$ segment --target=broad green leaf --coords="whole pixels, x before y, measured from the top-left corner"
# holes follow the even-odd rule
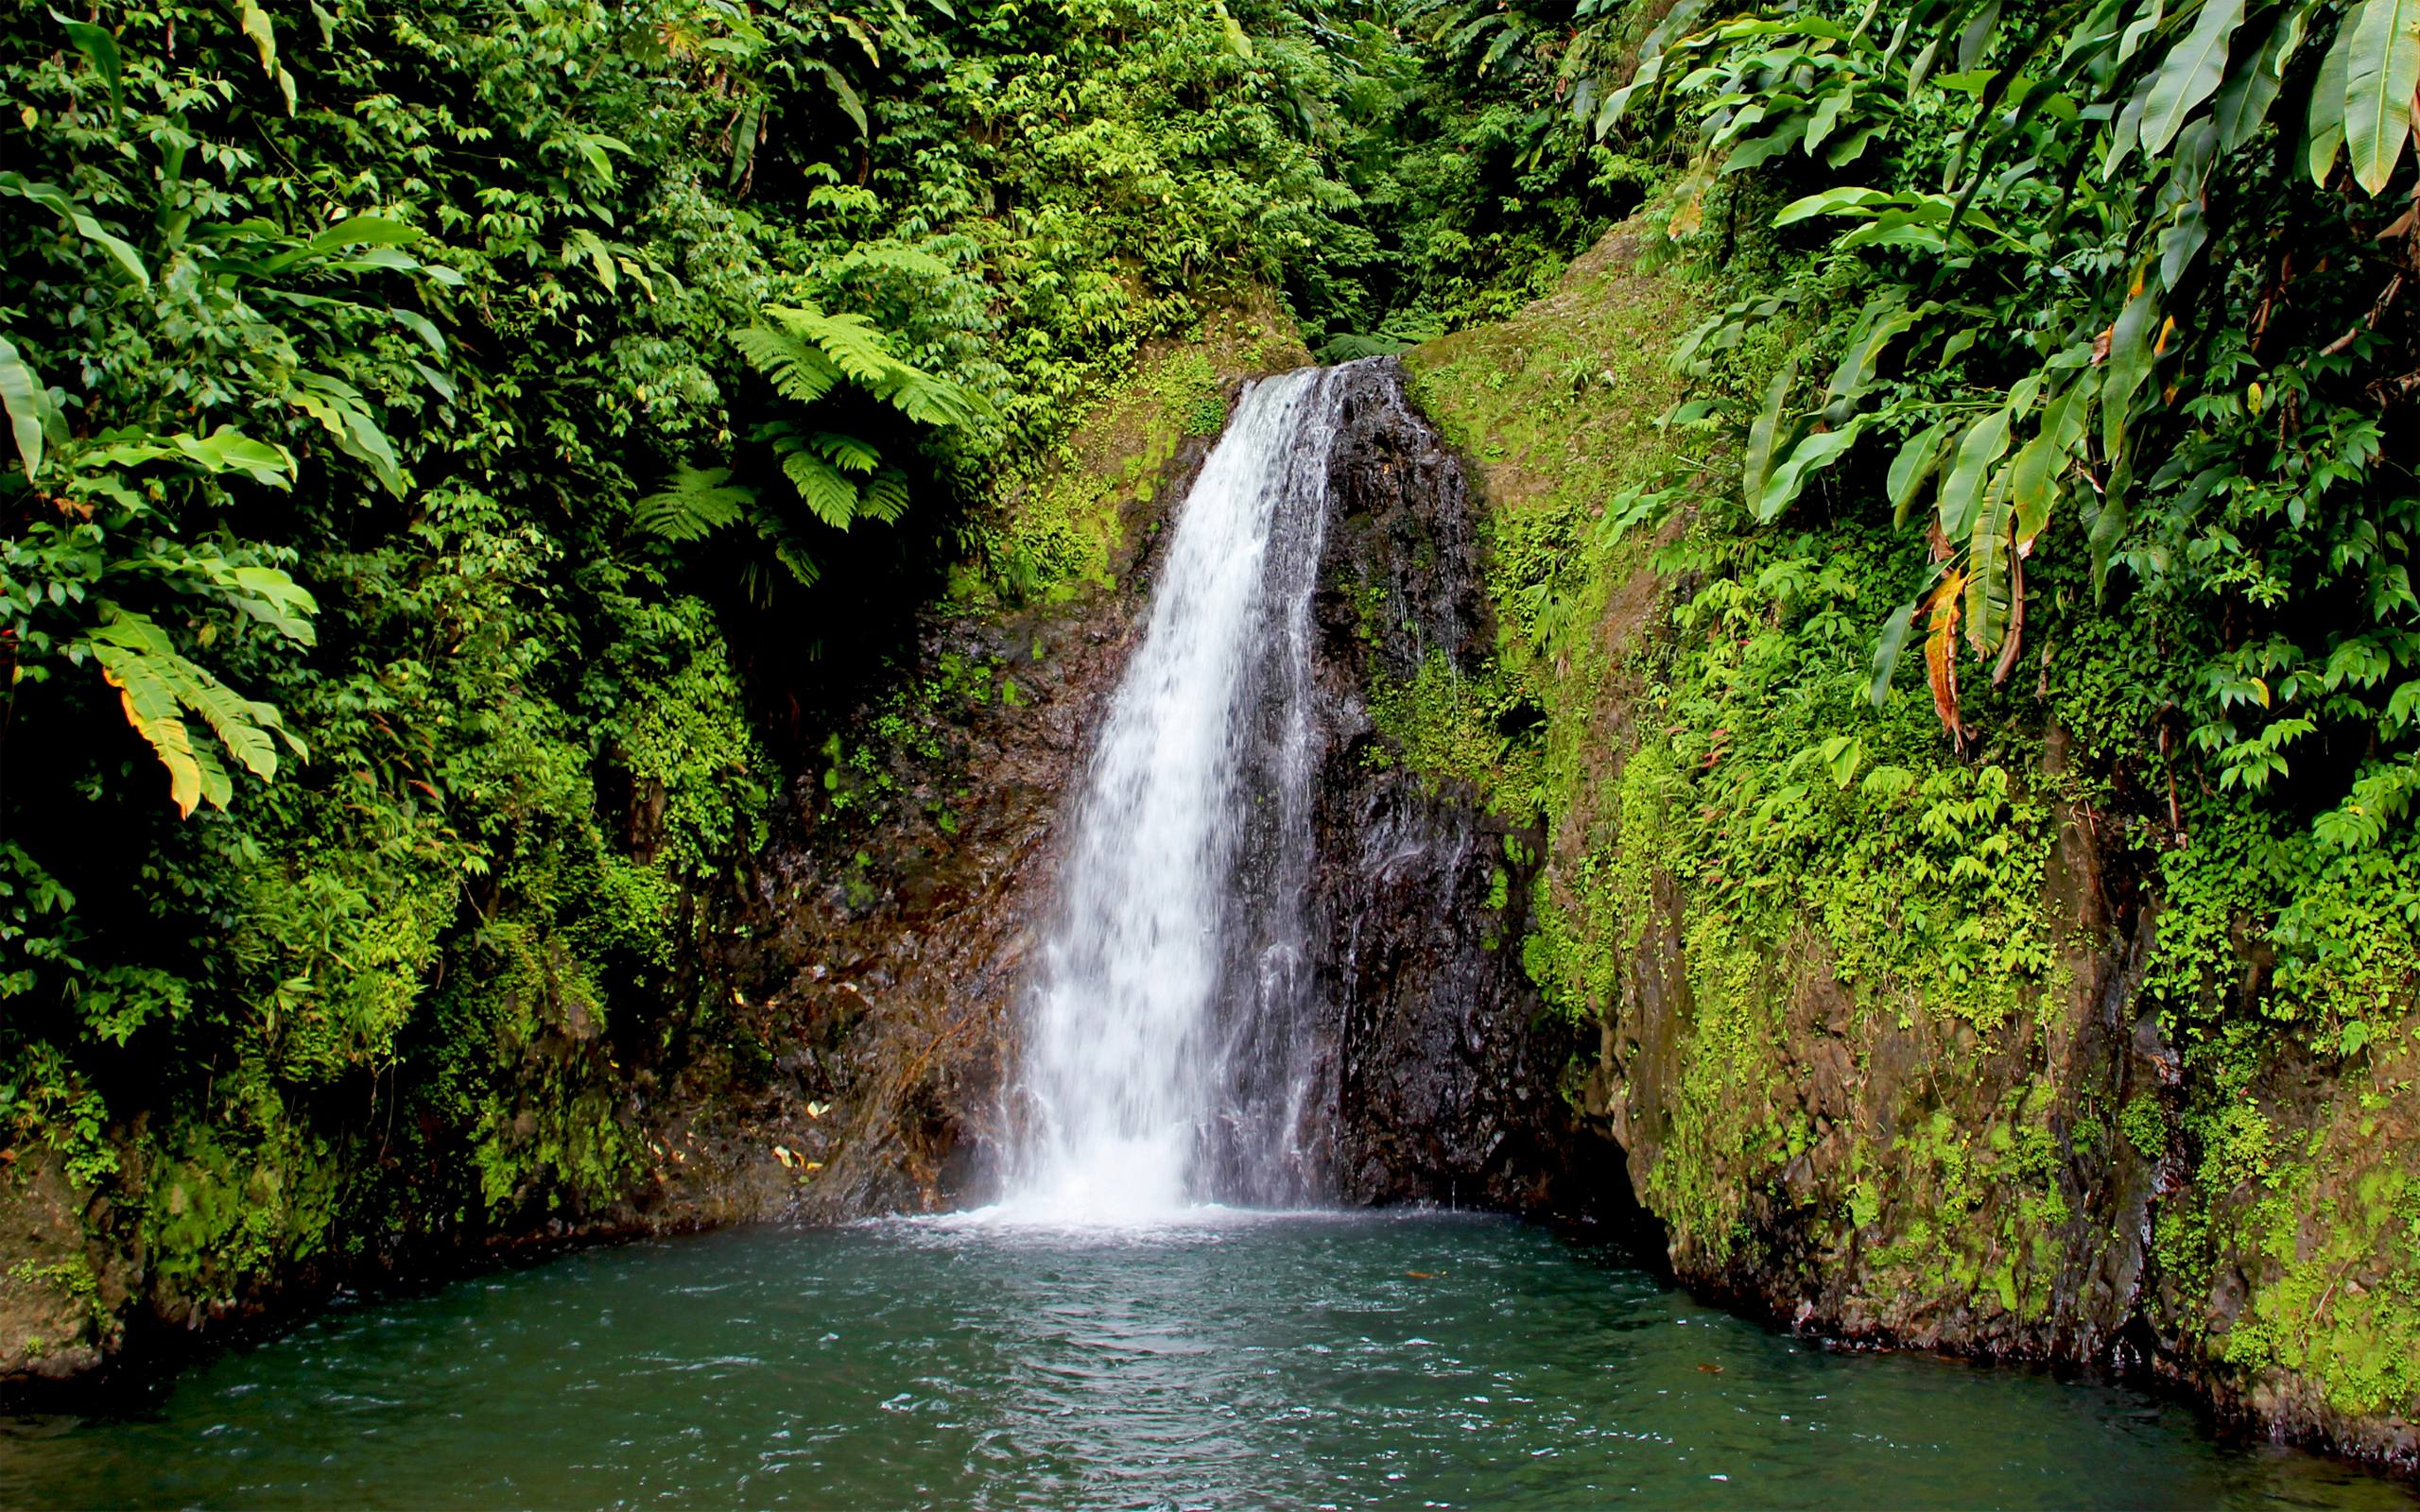
[[[2324,187],[2346,135],[2346,86],[2355,34],[2352,25],[2342,25],[2333,44],[2324,58],[2308,102],[2305,162],[2314,182]]]
[[[2111,328],[2109,351],[2103,373],[2101,402],[2103,456],[2112,463],[2121,457],[2133,398],[2151,374],[2154,361],[2153,335],[2161,318],[2154,292],[2148,284],[2132,298]]]
[[[89,23],[75,21],[53,9],[48,13],[60,24],[71,42],[101,77],[110,93],[113,116],[123,116],[125,108],[122,55],[115,38],[106,27]]]
[[[2008,624],[2011,599],[2010,468],[2001,468],[1989,482],[1968,542],[1969,574],[1964,591],[1964,609],[1969,644],[1980,655],[1988,658],[1998,650]]]
[[[36,478],[43,459],[43,418],[50,405],[47,394],[38,376],[10,342],[0,336],[0,402],[4,402],[17,451],[29,483]]]
[[[1852,186],[1838,187],[1804,197],[1786,206],[1773,216],[1772,226],[1783,227],[1820,215],[1850,215],[1866,213],[1876,207],[1894,203],[1894,197],[1879,190]]]
[[[1960,37],[1958,57],[1961,73],[1973,71],[1982,60],[1998,22],[2001,9],[2000,0],[1986,0],[1985,4],[1975,10]]]
[[[2284,66],[2302,41],[2313,7],[2308,0],[2290,6],[2277,21],[2259,52],[2232,68],[2220,89],[2212,111],[2219,127],[2221,152],[2232,152],[2251,139],[2263,124],[2282,86]]]
[[[1855,100],[1856,91],[1851,87],[1842,85],[1834,88],[1819,99],[1810,114],[1802,146],[1806,154],[1811,158],[1838,124],[1841,117]]]
[[[1775,453],[1782,441],[1779,436],[1784,408],[1796,375],[1795,362],[1785,365],[1772,379],[1758,415],[1752,423],[1743,460],[1742,497],[1753,505],[1761,495],[1776,460]]]
[[[417,337],[428,348],[432,355],[442,362],[448,352],[444,337],[435,325],[424,316],[412,311],[391,307],[388,313],[398,324]]]
[[[266,272],[276,272],[303,261],[325,257],[330,253],[353,247],[394,247],[406,245],[421,238],[422,232],[416,228],[382,217],[360,215],[335,222],[300,247],[260,265]],[[405,267],[417,267],[406,261]]]
[[[2119,37],[2114,61],[2123,64],[2160,26],[2165,19],[2165,0],[2152,0],[2151,4],[2132,16]]]
[[[169,438],[176,451],[213,473],[240,471],[260,483],[284,490],[289,487],[294,469],[294,458],[282,448],[258,441],[224,423],[204,438],[184,433]]]
[[[349,384],[323,373],[302,372],[295,374],[286,399],[315,418],[334,436],[339,450],[366,464],[389,493],[399,498],[406,491],[399,462],[389,441],[368,408],[360,393]]]
[[[237,0],[236,8],[242,33],[254,43],[265,75],[273,79],[279,72],[275,33],[271,19],[256,0]]]
[[[1911,632],[1914,616],[1929,592],[1929,588],[1900,608],[1886,620],[1876,645],[1868,693],[1869,698],[1877,710],[1883,706],[1899,660]]]
[[[2083,437],[2097,377],[2088,372],[2045,405],[2040,432],[2021,449],[2009,469],[2009,504],[2014,517],[2015,538],[2021,546],[2033,541],[2046,526],[2061,478],[2075,449]]]
[[[62,217],[80,236],[101,248],[141,287],[148,289],[152,279],[137,249],[112,232],[55,186],[26,180],[20,173],[0,171],[0,193],[13,194],[43,206]]]
[[[239,592],[235,601],[244,611],[302,645],[314,645],[317,637],[309,617],[319,610],[315,598],[282,570],[258,566],[244,566],[233,568],[229,578]]]
[[[1759,523],[1770,523],[1793,502],[1812,475],[1832,464],[1851,446],[1861,432],[1861,424],[1854,421],[1842,429],[1808,435],[1792,449],[1785,461],[1773,470],[1760,492],[1750,498],[1751,508]]]
[[[2149,107],[2151,94],[2155,78],[2146,78],[2138,86],[2119,113],[2112,131],[2108,151],[2102,165],[2101,176],[2104,180],[2114,180],[2135,147],[2139,145],[2142,120]]]
[[[1938,421],[1912,436],[1901,447],[1892,462],[1886,478],[1887,493],[1894,512],[1894,522],[1903,524],[1920,490],[1937,470],[1945,454],[1949,421]]]
[[[860,139],[864,140],[870,137],[869,118],[863,102],[855,87],[837,69],[827,62],[820,65],[821,74],[842,110],[856,126]]]
[[[1973,532],[1984,501],[1986,480],[2009,446],[2013,412],[2005,404],[1970,425],[1960,440],[1952,467],[1944,478],[1938,497],[1938,519],[1944,535],[1952,541],[1966,540]]]
[[[1933,308],[1929,305],[1910,309],[1878,302],[1870,309],[1850,342],[1826,387],[1827,417],[1837,423],[1846,421],[1846,410],[1870,387],[1876,366],[1890,344]]]
[[[2355,179],[2367,194],[2380,194],[2393,175],[2413,129],[2411,115],[2415,90],[2420,88],[2420,0],[2362,0],[2342,24],[2350,46],[2344,77],[2343,129]]]
[[[2218,90],[2222,78],[2230,42],[2243,20],[2244,0],[2204,0],[2190,30],[2169,49],[2152,77],[2140,125],[2140,142],[2146,153],[2159,154],[2173,141],[2188,115]]]
[[[1819,747],[1819,758],[1827,769],[1837,787],[1845,790],[1854,779],[1864,758],[1864,747],[1861,739],[1852,735],[1837,735],[1825,739]]]

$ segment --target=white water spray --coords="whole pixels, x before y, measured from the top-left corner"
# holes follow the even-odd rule
[[[1327,468],[1340,406],[1332,369],[1302,369],[1250,386],[1178,515],[1140,645],[1116,690],[1092,761],[1062,872],[1060,912],[1041,952],[1026,1009],[1021,1137],[1011,1158],[1006,1211],[1050,1221],[1132,1221],[1236,1193],[1253,1197],[1300,1190],[1300,1125],[1308,1073],[1292,1070],[1278,1121],[1225,1105],[1230,1057],[1276,1049],[1246,1043],[1275,998],[1302,988],[1301,902],[1309,856],[1309,610],[1327,505]],[[1242,855],[1255,875],[1236,875]]]

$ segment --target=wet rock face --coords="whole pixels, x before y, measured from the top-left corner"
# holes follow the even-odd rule
[[[803,800],[755,881],[755,904],[718,954],[762,1027],[767,1065],[737,1065],[718,1090],[710,1065],[665,1100],[692,1112],[659,1137],[692,1156],[673,1168],[665,1201],[723,1219],[787,1213],[825,1219],[986,1201],[995,1189],[1019,989],[1051,900],[1073,788],[1147,613],[1151,530],[1189,487],[1205,444],[1176,457],[1136,527],[1118,592],[1018,616],[932,623],[918,662],[1013,666],[1019,700],[971,704],[887,776],[897,797],[881,825],[865,833],[812,820],[820,805]],[[1557,1083],[1580,1046],[1568,1030],[1547,1028],[1518,950],[1541,835],[1512,831],[1461,784],[1437,782],[1386,756],[1369,709],[1374,686],[1409,682],[1434,657],[1472,671],[1487,632],[1468,496],[1459,463],[1406,400],[1399,368],[1379,362],[1352,369],[1314,598],[1314,856],[1305,888],[1300,1013],[1240,1025],[1247,1036],[1304,1036],[1317,1062],[1303,1187],[1268,1200],[1431,1201],[1530,1211],[1575,1204],[1602,1142],[1582,1134]],[[1286,1090],[1232,1088],[1242,1107]]]
[[[1433,658],[1471,673],[1483,654],[1486,626],[1469,493],[1460,462],[1405,397],[1401,368],[1389,360],[1351,369],[1343,428],[1331,454],[1332,498],[1316,604],[1319,716],[1324,737],[1314,819],[1317,841],[1311,885],[1312,994],[1336,1034],[1332,1175],[1339,1197],[1359,1203],[1431,1200],[1528,1211],[1565,1205],[1589,1160],[1557,1084],[1579,1045],[1570,1031],[1549,1026],[1519,957],[1530,882],[1543,838],[1487,814],[1477,793],[1388,759],[1370,712],[1371,690],[1381,682],[1409,683]]]

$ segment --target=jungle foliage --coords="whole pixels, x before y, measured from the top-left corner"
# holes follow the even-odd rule
[[[1006,601],[1038,590],[1032,563],[1007,559],[994,481],[1029,467],[1154,338],[1182,335],[1225,301],[1273,289],[1313,339],[1387,348],[1537,277],[1629,206],[1592,182],[1594,148],[1534,149],[1543,82],[1476,97],[1405,43],[1385,8],[1145,0],[963,7],[938,0],[362,3],[358,0],[15,1],[0,11],[0,398],[9,420],[0,550],[0,1147],[57,1151],[79,1192],[103,1193],[169,1293],[205,1303],[286,1263],[576,1212],[628,1188],[636,1081],[732,1033],[696,963],[768,827],[776,795],[944,584]]]
[[[2411,576],[2420,438],[2413,120],[2420,16],[2410,5],[1818,3],[1738,10],[1684,3],[1665,9],[1471,7],[1454,12],[1466,69],[1528,60],[1561,81],[1571,129],[1654,164],[1657,192],[1634,245],[1666,275],[1574,282],[1512,325],[1424,348],[1421,397],[1460,439],[1521,480],[1493,520],[1504,658],[1492,682],[1434,701],[1461,768],[1485,767],[1496,798],[1558,826],[1530,960],[1551,1002],[1611,1022],[1647,972],[1685,972],[1689,1018],[1645,1196],[1683,1258],[1788,1268],[1814,1234],[1824,1276],[2030,1327],[2048,1316],[2057,1257],[2032,1252],[2075,1221],[2058,1167],[2106,1177],[2133,1151],[2161,1164],[2154,1313],[2175,1348],[2350,1415],[2409,1413],[2420,1317],[2411,1115],[2420,1041],[2420,830],[2411,814],[2420,690]],[[1932,1068],[1951,1097],[2010,1077],[2004,1125],[1934,1120],[1845,1150],[1842,1192],[1791,1184],[1825,1133],[1806,1112],[1806,1045],[1788,1043],[1795,992],[1821,980],[1854,995],[1852,1043],[1948,1028],[1989,1049]],[[2171,1061],[2128,1102],[2052,1118],[2061,1061],[2034,1048],[2117,1002]],[[1606,338],[1620,320],[1674,365],[1668,371]],[[1667,460],[1643,467],[1640,411],[1653,405]]]
[[[1629,475],[1499,543],[1516,684],[1581,644],[1623,534],[1686,497],[1708,522],[1663,563],[1690,591],[1665,684],[1676,713],[1672,851],[1759,906],[1811,896],[1880,975],[1944,962],[1962,1012],[1997,1022],[2049,968],[2026,910],[2048,830],[2031,774],[2055,724],[2085,774],[2059,795],[2118,827],[2167,909],[2151,990],[2214,1047],[2264,1015],[2354,1055],[2410,989],[2420,915],[2420,603],[2412,595],[2416,390],[2412,0],[1873,0],[1760,8],[1474,0],[1055,0],[1055,4],[262,0],[15,1],[0,11],[0,393],[9,422],[0,548],[0,1140],[58,1150],[84,1190],[116,1192],[175,1285],[215,1296],[314,1248],[520,1223],[621,1191],[633,1077],[733,1032],[695,964],[794,772],[937,595],[1009,604],[1068,588],[1004,516],[1001,480],[1028,476],[1145,348],[1271,290],[1324,359],[1384,352],[1521,308],[1612,221],[1641,207],[1718,310],[1681,342],[1670,477]],[[1572,405],[1631,366],[1601,352],[1533,343]],[[2260,993],[2225,988],[2244,939],[2268,954]],[[1869,906],[1892,876],[1923,906],[1893,921]],[[1912,644],[1932,696],[1891,686]]]

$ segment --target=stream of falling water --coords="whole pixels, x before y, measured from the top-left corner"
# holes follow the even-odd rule
[[[1176,518],[1141,643],[1115,693],[1089,767],[1061,879],[1059,912],[1041,950],[1026,1006],[1018,1143],[1011,1154],[1006,1214],[1075,1222],[1140,1221],[1205,1201],[1304,1201],[1318,1190],[1310,1143],[1322,1065],[1294,1028],[1304,989],[1312,769],[1310,606],[1327,509],[1329,453],[1340,424],[1340,390],[1333,369],[1305,369],[1250,385]],[[1252,1079],[1284,1089],[1276,1099],[1238,1100],[1231,1057],[1266,1057]]]

